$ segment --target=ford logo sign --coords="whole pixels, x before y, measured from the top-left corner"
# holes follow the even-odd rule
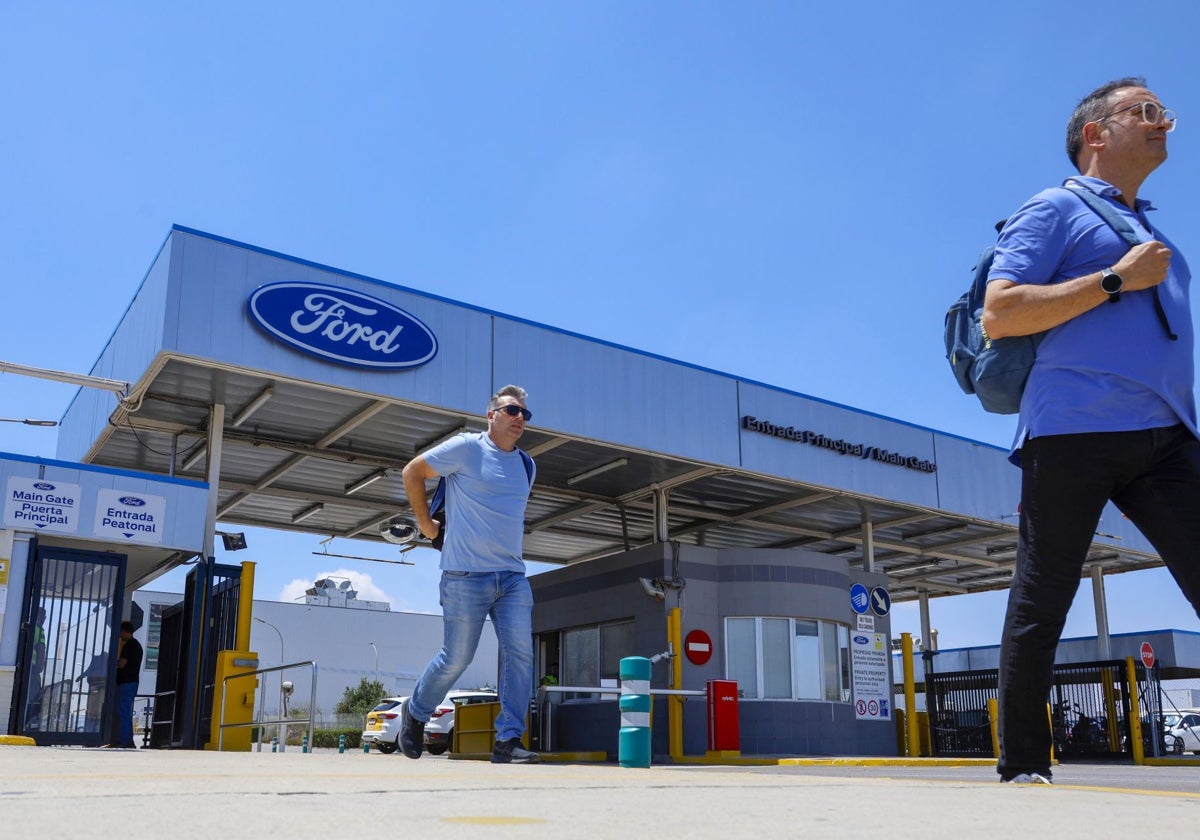
[[[860,645],[866,645],[870,643],[870,640],[866,637],[862,635],[856,635],[853,639],[854,643]]]
[[[143,507],[146,503],[143,499],[131,496],[125,496],[118,498],[121,504],[132,507]]]
[[[437,339],[428,327],[412,315],[382,300],[350,290],[321,284],[286,281],[261,286],[252,293],[247,304],[250,315],[260,327],[278,339],[302,351],[336,363],[380,370],[408,369],[427,363],[437,354]]]
[[[50,483],[44,482],[37,482],[32,485],[35,489],[43,491],[52,491],[56,489],[56,486]]]

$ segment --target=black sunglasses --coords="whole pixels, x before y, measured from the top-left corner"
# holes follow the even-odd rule
[[[496,411],[501,411],[511,417],[522,416],[527,423],[532,419],[532,412],[526,408],[513,404],[497,407]]]

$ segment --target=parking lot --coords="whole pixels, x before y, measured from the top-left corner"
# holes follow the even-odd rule
[[[989,766],[655,766],[642,770],[603,764],[500,765],[428,755],[417,761],[375,752],[222,753],[203,751],[128,751],[0,746],[0,793],[6,837],[43,837],[62,832],[74,837],[148,836],[167,832],[174,838],[250,835],[304,837],[352,832],[368,837],[412,833],[421,837],[526,837],[533,831],[546,836],[624,837],[642,833],[703,837],[760,835],[770,837],[1011,837],[1017,832],[1054,832],[1055,836],[1108,837],[1147,829],[1190,836],[1200,818],[1200,767],[1060,766],[1054,787],[1000,785]]]

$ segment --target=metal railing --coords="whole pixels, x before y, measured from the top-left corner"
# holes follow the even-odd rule
[[[228,675],[222,679],[220,714],[218,729],[218,751],[222,750],[225,729],[258,727],[259,735],[257,743],[257,751],[261,752],[264,726],[274,724],[281,726],[281,752],[286,746],[286,732],[289,724],[308,724],[308,744],[312,746],[314,734],[314,710],[316,706],[316,695],[318,668],[315,661],[310,660]],[[225,715],[227,684],[231,681],[306,666],[311,669],[310,701],[308,708],[308,716],[304,718],[286,718],[253,721],[244,723],[225,723]],[[259,710],[265,707],[266,680],[260,680],[259,701]]]

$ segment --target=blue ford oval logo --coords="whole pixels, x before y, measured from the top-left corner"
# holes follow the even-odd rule
[[[382,300],[346,289],[315,283],[285,281],[261,286],[252,293],[247,303],[249,312],[259,326],[280,340],[302,351],[340,364],[377,369],[408,369],[427,363],[437,354],[437,340],[431,330],[414,316]]]
[[[36,482],[32,485],[35,489],[43,491],[52,491],[56,489],[56,486],[50,483],[46,482]]]
[[[856,635],[853,640],[855,644],[862,645],[869,644],[869,640],[867,637],[860,635]]]
[[[118,498],[121,504],[132,507],[140,507],[145,505],[146,503],[143,499],[131,496],[126,496]]]

